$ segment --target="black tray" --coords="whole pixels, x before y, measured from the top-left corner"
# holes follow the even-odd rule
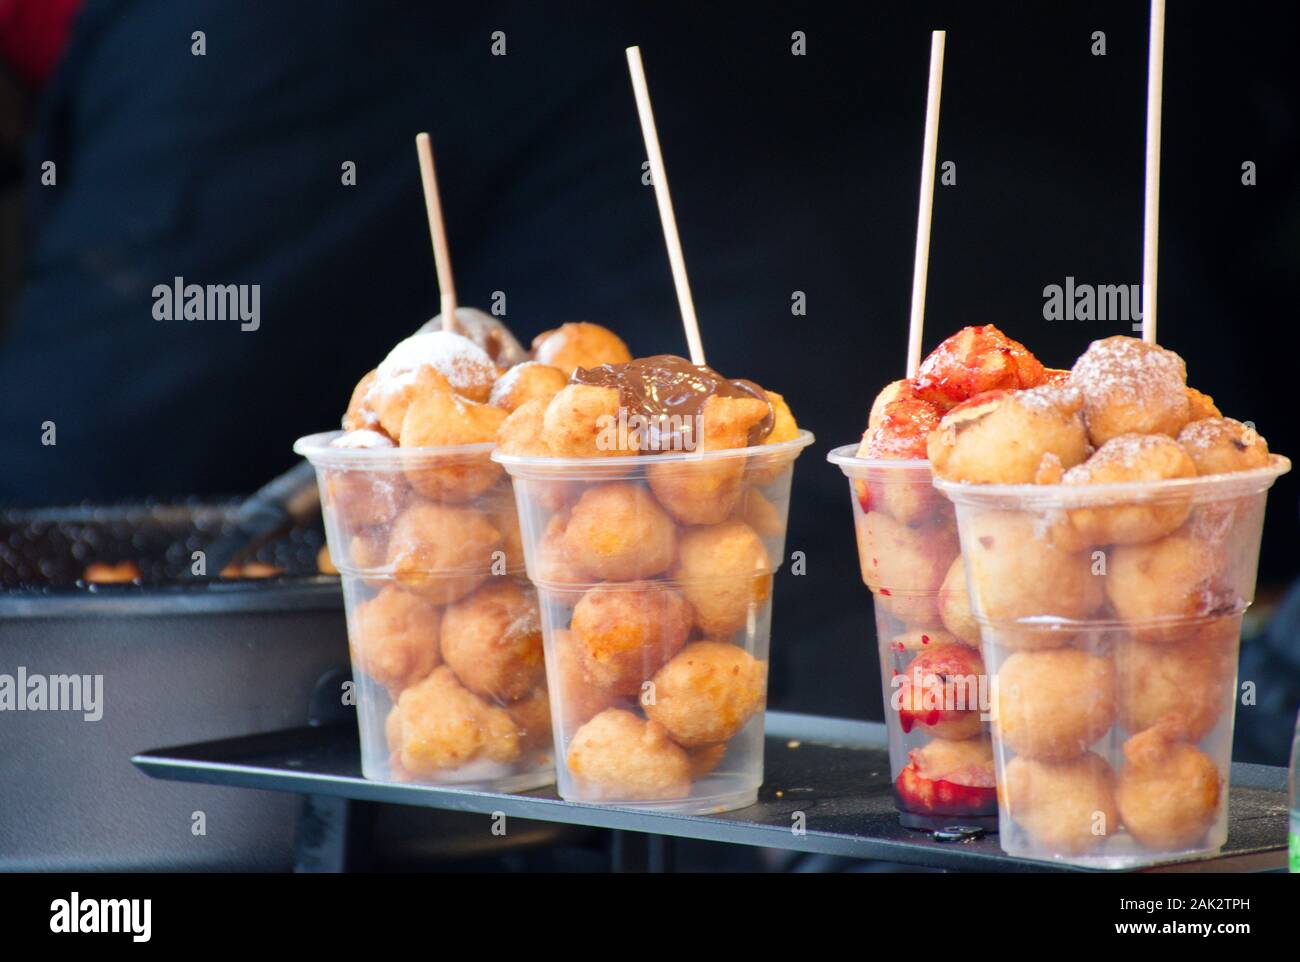
[[[929,868],[982,871],[1072,871],[1072,866],[1014,858],[1001,851],[994,834],[950,842],[900,826],[893,803],[884,725],[777,712],[767,713],[766,778],[756,805],[727,814],[699,816],[651,813],[566,802],[548,788],[514,795],[370,781],[361,776],[356,726],[344,725],[298,729],[145,752],[131,759],[143,771],[156,778],[391,803],[529,819],[885,861]],[[1229,841],[1218,857],[1163,865],[1155,871],[1258,871],[1284,868],[1287,824],[1284,770],[1240,764],[1233,766]],[[804,833],[792,831],[798,812],[804,813]]]

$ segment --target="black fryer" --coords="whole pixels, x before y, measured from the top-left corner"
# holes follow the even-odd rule
[[[295,528],[260,546],[252,558],[284,570],[277,578],[230,580],[193,574],[193,552],[218,543],[236,527],[240,501],[0,511],[0,673],[103,675],[103,718],[92,723],[77,712],[0,710],[0,869],[127,870],[276,870],[291,867],[297,800],[291,796],[150,780],[132,767],[131,755],[155,745],[229,737],[307,724],[313,698],[338,698],[349,667],[340,582],[316,572],[316,555],[324,540],[320,526]],[[136,583],[96,585],[81,580],[87,564],[134,562],[142,574]]]

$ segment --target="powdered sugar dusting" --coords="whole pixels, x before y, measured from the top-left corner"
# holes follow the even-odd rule
[[[1209,418],[1189,423],[1183,428],[1178,437],[1178,443],[1187,448],[1198,450],[1211,450],[1223,442],[1225,438],[1237,441],[1247,445],[1261,438],[1243,423],[1231,418]]]
[[[355,449],[395,448],[394,442],[386,436],[375,431],[363,429],[345,433],[331,441],[329,446],[334,448]]]
[[[1148,435],[1129,434],[1118,436],[1107,441],[1085,462],[1068,470],[1062,479],[1065,484],[1091,484],[1096,471],[1119,469],[1135,472],[1147,461],[1150,454],[1161,449],[1178,449],[1178,442],[1164,435],[1154,434]]]
[[[544,363],[547,359],[552,359],[566,346],[569,330],[562,326],[548,333],[540,343],[535,346],[534,355]]]
[[[1083,403],[1083,396],[1078,387],[1071,384],[1048,384],[1016,392],[1013,396],[1016,403],[1031,411],[1058,410],[1067,414],[1072,413],[1080,409]]]
[[[474,342],[457,333],[439,330],[416,334],[398,343],[376,370],[376,378],[367,396],[386,397],[414,383],[421,369],[430,366],[443,375],[457,391],[471,389],[495,378],[496,368],[488,354]]]
[[[526,361],[509,368],[493,385],[489,400],[490,404],[499,405],[510,393],[516,385],[524,370],[531,367],[544,367],[543,363],[536,361]]]
[[[1076,362],[1071,371],[1071,382],[1082,390],[1089,405],[1115,402],[1171,408],[1186,402],[1186,368],[1183,359],[1172,351],[1127,336],[1115,336],[1101,340],[1094,341]]]
[[[527,359],[527,353],[507,327],[497,318],[477,308],[458,306],[456,310],[456,330],[484,349],[499,367],[509,367]],[[417,334],[432,332],[444,329],[442,314],[437,314],[417,330]]]

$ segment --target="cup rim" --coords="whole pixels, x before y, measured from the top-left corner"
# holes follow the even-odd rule
[[[845,474],[852,476],[850,472],[861,473],[872,470],[909,471],[931,470],[931,465],[928,459],[861,458],[856,453],[860,444],[848,444],[831,449],[826,456],[827,461],[840,467]]]
[[[484,457],[496,447],[494,441],[460,445],[428,447],[340,448],[330,446],[330,442],[346,433],[342,430],[333,430],[299,437],[293,444],[294,452],[306,458],[315,466],[329,468],[397,468],[415,466],[411,463],[456,458],[461,459]]]
[[[503,465],[513,474],[516,469],[538,468],[553,471],[557,469],[589,469],[595,467],[620,467],[629,469],[668,463],[692,463],[736,459],[747,459],[761,456],[775,458],[792,451],[795,456],[815,441],[814,435],[806,429],[800,429],[799,434],[789,441],[710,451],[687,451],[613,457],[565,457],[533,456],[506,454],[498,449],[492,450],[491,457],[493,461]]]
[[[933,486],[955,504],[984,506],[990,508],[1058,508],[1087,507],[1108,504],[1187,499],[1200,502],[1222,500],[1262,493],[1272,486],[1276,479],[1291,470],[1291,460],[1279,454],[1271,454],[1266,466],[1245,471],[1153,481],[1125,482],[1092,485],[1044,484],[987,484],[934,478]]]

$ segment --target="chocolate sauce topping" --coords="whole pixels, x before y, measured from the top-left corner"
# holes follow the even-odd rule
[[[712,396],[759,399],[768,405],[768,414],[750,432],[749,445],[760,444],[773,429],[774,413],[764,391],[752,381],[726,378],[707,366],[693,364],[687,359],[673,355],[655,355],[620,364],[606,364],[591,369],[577,368],[571,376],[570,383],[618,389],[621,405],[631,414],[639,414],[652,419],[675,415],[684,419],[700,414],[707,399]]]

